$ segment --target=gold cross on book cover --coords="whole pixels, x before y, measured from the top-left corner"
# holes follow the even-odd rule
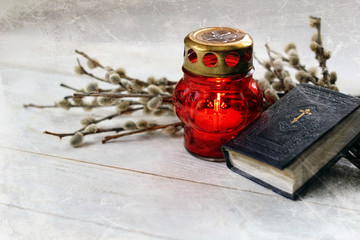
[[[307,115],[311,115],[312,113],[311,114],[310,109],[306,109],[304,110],[300,110],[301,114],[297,117],[294,118],[292,122],[293,123],[297,122],[302,116]]]

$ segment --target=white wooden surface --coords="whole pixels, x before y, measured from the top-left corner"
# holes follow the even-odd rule
[[[150,3],[139,1],[102,2],[21,0],[16,2],[1,1],[0,44],[0,239],[212,239],[359,239],[360,205],[360,172],[344,160],[337,164],[316,183],[300,201],[290,201],[228,170],[224,164],[201,161],[188,154],[183,147],[183,137],[168,138],[160,134],[132,136],[103,145],[98,142],[103,136],[87,137],[85,146],[75,149],[70,147],[66,138],[62,140],[42,134],[43,130],[70,131],[80,127],[79,121],[84,115],[105,116],[108,110],[86,113],[79,109],[73,109],[68,112],[58,109],[23,109],[22,103],[48,104],[58,100],[70,91],[59,87],[60,82],[83,88],[90,80],[72,73],[75,58],[74,49],[80,49],[113,66],[123,65],[132,76],[143,78],[152,75],[177,79],[181,77],[182,38],[190,31],[199,27],[217,25],[238,27],[250,32],[256,40],[258,56],[265,56],[261,45],[267,41],[278,50],[289,41],[296,41],[304,61],[313,58],[307,46],[312,32],[307,25],[307,14],[321,15],[324,19],[325,44],[333,51],[333,59],[329,63],[330,68],[338,72],[340,89],[346,93],[360,94],[359,76],[358,17],[359,3],[354,1],[350,3],[321,1],[316,4],[305,1],[297,3],[289,1],[242,3],[230,1],[221,4],[214,1],[157,1]],[[257,66],[257,78],[263,71]],[[130,118],[137,119],[142,116],[136,114]],[[119,118],[115,122],[119,124],[125,119]]]

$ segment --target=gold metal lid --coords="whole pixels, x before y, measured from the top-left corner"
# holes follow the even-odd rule
[[[228,76],[248,73],[253,67],[252,59],[253,41],[250,35],[240,30],[226,27],[209,27],[194,31],[187,35],[184,40],[185,46],[184,59],[184,63],[183,67],[190,72],[199,75],[214,77],[224,77]]]

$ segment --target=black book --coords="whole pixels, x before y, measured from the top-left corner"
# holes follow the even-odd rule
[[[304,191],[306,187],[341,158],[347,155],[349,150],[355,146],[360,140],[360,99],[324,88],[307,84],[301,84],[288,93],[263,113],[235,137],[225,144],[223,148],[227,166],[232,170],[288,198],[295,199]]]

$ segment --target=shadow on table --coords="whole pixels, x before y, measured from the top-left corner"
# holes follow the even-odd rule
[[[333,198],[332,202],[347,203],[353,203],[360,202],[360,193],[359,189],[360,183],[360,170],[354,166],[345,159],[342,159],[330,169],[320,177],[312,184],[308,188],[304,193],[300,195],[300,199],[306,200],[315,199],[319,200]]]

